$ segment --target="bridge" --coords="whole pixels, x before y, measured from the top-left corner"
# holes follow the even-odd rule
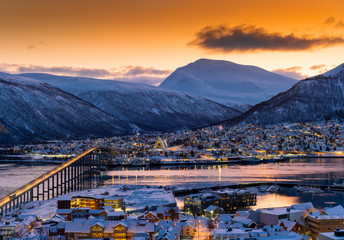
[[[31,201],[48,200],[67,193],[96,187],[100,180],[100,172],[105,165],[108,153],[107,149],[102,149],[98,147],[94,147],[79,155],[69,160],[46,173],[6,196],[0,200],[0,216],[5,214],[10,211],[20,207],[21,205]]]

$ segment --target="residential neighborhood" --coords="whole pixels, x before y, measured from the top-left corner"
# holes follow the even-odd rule
[[[20,210],[16,210],[6,215],[2,216],[0,226],[1,239],[108,239],[145,240],[215,239],[220,240],[231,239],[254,240],[281,239],[297,239],[301,240],[316,239],[339,239],[334,237],[342,233],[338,229],[344,228],[344,208],[340,205],[322,209],[316,209],[311,202],[296,204],[284,207],[251,210],[250,206],[254,205],[256,200],[256,194],[243,190],[230,189],[223,191],[204,192],[184,197],[184,209],[178,207],[172,192],[164,188],[141,186],[112,186],[67,194],[48,201],[32,202],[22,206]],[[227,206],[229,205],[237,206],[237,210]]]

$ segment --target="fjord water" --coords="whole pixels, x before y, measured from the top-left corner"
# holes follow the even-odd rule
[[[174,186],[182,188],[192,188],[225,185],[236,183],[259,182],[292,182],[296,184],[303,183],[315,185],[320,184],[325,184],[342,183],[344,180],[344,158],[310,158],[308,159],[296,159],[286,162],[249,165],[209,165],[179,166],[163,167],[154,169],[136,168],[124,168],[110,169],[103,174],[111,178],[105,183],[128,184],[138,184],[170,186]]]
[[[155,185],[169,186],[188,189],[193,188],[227,185],[235,183],[264,182],[285,182],[299,184],[308,184],[312,185],[340,183],[344,183],[344,158],[307,158],[291,160],[287,162],[250,165],[207,165],[197,166],[163,167],[159,169],[149,169],[139,168],[135,169],[129,168],[121,168],[109,170],[103,174],[108,178],[104,183],[106,184],[132,184]],[[344,192],[331,192],[325,191],[324,193],[315,195],[311,194],[301,194],[290,188],[282,188],[279,193],[267,194],[259,194],[256,208],[286,206],[302,202],[311,201],[317,207],[322,207],[331,206],[337,204],[344,204]]]
[[[315,158],[311,159],[296,159],[281,163],[272,163],[252,165],[204,165],[192,166],[164,167],[152,169],[138,168],[127,168],[109,169],[103,173],[104,177],[103,185],[120,184],[128,184],[174,186],[180,188],[197,188],[201,187],[225,185],[236,183],[243,183],[260,181],[265,182],[292,182],[296,185],[300,183],[305,183],[310,185],[340,183],[344,183],[344,158]],[[282,188],[279,193],[269,194],[259,194],[258,199],[258,205],[254,208],[285,206],[301,202],[311,201],[317,207],[324,207],[339,204],[344,204],[344,193],[340,192],[327,192],[315,195],[309,194],[301,194],[290,188]],[[30,164],[0,163],[0,198],[31,181],[55,167],[57,165],[41,164]]]
[[[0,199],[6,195],[11,193],[17,189],[33,180],[47,172],[57,165],[39,163],[41,164],[34,164],[10,163],[6,163],[0,162]]]

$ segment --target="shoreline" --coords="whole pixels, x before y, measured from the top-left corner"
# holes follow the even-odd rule
[[[120,167],[124,167],[133,168],[138,167],[157,168],[167,166],[184,166],[207,165],[254,165],[264,163],[274,163],[290,161],[290,160],[304,158],[344,158],[344,155],[297,155],[293,156],[287,155],[279,158],[264,159],[260,160],[258,159],[254,159],[251,157],[245,157],[239,156],[233,157],[232,156],[233,160],[220,161],[216,160],[198,160],[180,161],[162,162],[158,164],[157,163],[151,164],[109,164],[106,166],[112,168]]]
[[[250,157],[241,156],[237,156],[229,157],[233,160],[218,161],[220,160],[195,160],[193,159],[181,161],[175,160],[177,161],[164,162],[149,164],[145,163],[129,164],[114,164],[110,163],[105,166],[110,168],[123,167],[133,168],[137,167],[158,168],[166,166],[184,166],[207,165],[254,165],[264,163],[274,163],[290,161],[290,160],[304,158],[344,158],[344,155],[322,154],[317,155],[282,155],[278,158],[264,159],[258,159]],[[48,158],[44,156],[39,157],[30,155],[0,155],[0,163],[13,163],[36,164],[59,164],[63,163],[68,159],[65,157],[52,157]]]

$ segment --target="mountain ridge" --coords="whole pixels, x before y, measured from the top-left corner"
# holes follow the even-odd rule
[[[93,104],[104,111],[120,118],[121,120],[133,123],[143,129],[151,129],[159,131],[169,131],[187,129],[191,129],[217,122],[219,119],[224,120],[237,115],[241,114],[241,112],[210,100],[199,97],[188,96],[188,94],[143,84],[138,84],[108,80],[50,75],[49,74],[29,73],[20,75],[38,79],[59,88]]]
[[[33,79],[15,76],[9,74],[1,73],[0,76],[0,112],[2,113],[0,117],[0,123],[5,126],[8,131],[7,134],[0,134],[0,143],[9,143],[58,139],[96,137],[100,137],[114,135],[121,135],[133,133],[134,126],[119,119],[99,109],[90,103],[50,85]]]
[[[337,67],[323,74],[301,80],[288,90],[278,94],[270,99],[254,106],[250,110],[239,116],[224,122],[226,124],[233,125],[231,124],[249,123],[266,125],[270,124],[287,123],[317,122],[332,119],[343,119],[344,115],[344,64],[342,64]]]

